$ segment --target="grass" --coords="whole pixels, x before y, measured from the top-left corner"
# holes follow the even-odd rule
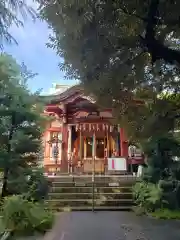
[[[174,220],[172,219],[180,220],[180,209],[178,210],[162,209],[158,209],[153,212],[149,212],[145,209],[142,207],[141,207],[136,206],[131,209],[135,212],[135,214],[139,216],[146,215],[150,216],[156,219],[162,219],[166,220],[170,219]]]
[[[176,210],[172,211],[174,210],[164,209],[159,209],[154,212],[150,213],[149,214],[149,215],[157,219],[176,219],[180,220],[180,210]]]

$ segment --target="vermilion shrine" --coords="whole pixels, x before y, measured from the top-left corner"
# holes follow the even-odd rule
[[[75,167],[79,159],[82,164],[82,169],[83,173],[92,173],[93,169],[97,173],[104,174],[107,170],[107,158],[112,157],[123,157],[127,159],[127,164],[143,163],[143,158],[141,153],[139,154],[129,156],[128,150],[129,144],[124,131],[122,127],[118,125],[114,126],[112,123],[113,118],[111,109],[100,109],[93,99],[85,95],[82,89],[77,85],[65,90],[47,97],[50,103],[46,106],[45,113],[55,117],[49,125],[44,133],[44,165],[46,172],[50,174],[54,172],[63,172],[67,173],[70,171],[69,166],[69,162],[73,151],[74,151],[75,159],[73,163]]]

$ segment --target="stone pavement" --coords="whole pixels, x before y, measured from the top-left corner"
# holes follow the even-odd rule
[[[107,211],[103,212],[70,212],[62,213],[58,216],[54,229],[45,236],[45,240],[171,240],[180,240],[180,221],[170,220],[157,220],[145,217],[139,217],[134,215],[136,214],[129,212],[110,212]]]

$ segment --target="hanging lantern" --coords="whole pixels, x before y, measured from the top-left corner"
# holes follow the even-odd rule
[[[95,125],[93,123],[92,128],[94,132],[95,130]]]
[[[106,125],[106,129],[108,132],[109,127],[107,123]]]
[[[78,131],[78,124],[76,124],[76,131]]]
[[[89,133],[91,130],[91,124],[89,124]]]
[[[83,124],[83,131],[86,131],[86,124]]]
[[[97,125],[97,131],[99,131],[100,130],[99,125],[98,123]]]
[[[80,132],[82,129],[82,125],[80,123],[79,128]]]

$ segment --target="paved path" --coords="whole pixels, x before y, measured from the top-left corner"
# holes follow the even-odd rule
[[[48,240],[171,240],[180,240],[180,222],[176,221],[156,220],[145,217],[138,217],[133,214],[135,213],[125,212],[99,212],[95,213],[89,212],[73,212],[69,213],[62,213],[58,218],[53,234],[49,234],[47,237]]]

